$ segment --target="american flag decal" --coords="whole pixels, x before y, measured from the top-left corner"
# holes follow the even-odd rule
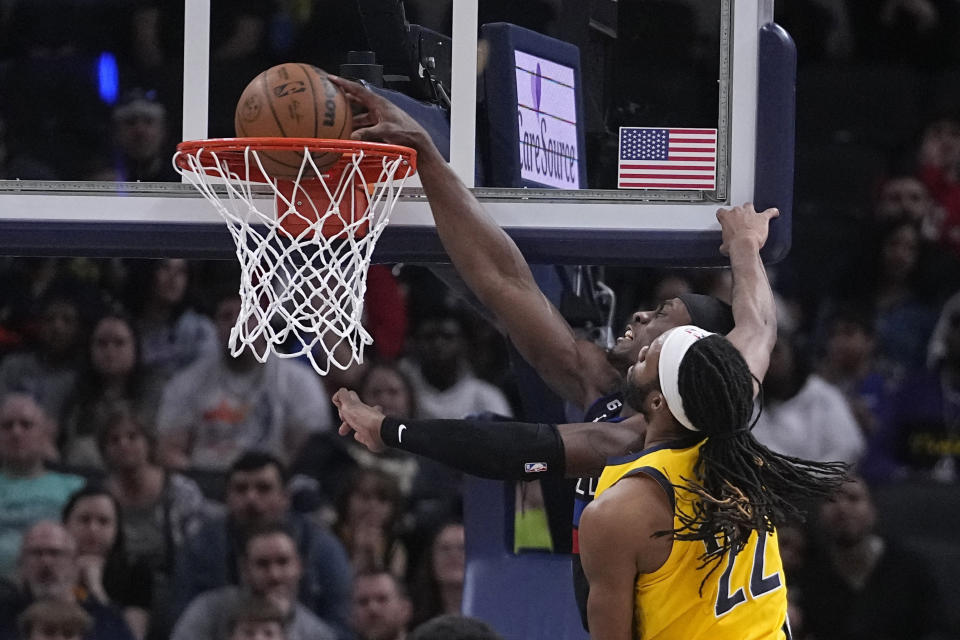
[[[694,129],[631,127],[620,127],[618,187],[630,189],[685,189],[712,190],[716,188],[716,163],[717,129]]]

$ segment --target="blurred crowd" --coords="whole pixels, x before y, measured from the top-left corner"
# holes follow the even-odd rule
[[[500,335],[422,267],[378,265],[370,270],[365,322],[376,343],[364,364],[320,378],[305,362],[228,355],[229,333],[239,310],[237,272],[223,263],[179,260],[5,258],[0,263],[0,577],[0,638],[357,638],[361,640],[450,637],[462,597],[464,562],[460,477],[441,465],[395,452],[375,455],[335,432],[339,422],[328,398],[343,385],[394,417],[459,417],[482,413],[524,417],[507,347]],[[780,335],[763,388],[763,409],[754,432],[769,447],[800,458],[849,461],[859,478],[824,505],[811,505],[808,524],[780,532],[796,639],[947,638],[957,633],[960,505],[960,109],[960,5],[951,0],[779,0],[776,18],[796,37],[799,48],[797,174],[793,251],[769,272],[778,298]],[[182,2],[0,1],[0,178],[172,181],[171,156],[182,73]],[[273,62],[302,58],[334,70],[347,50],[366,48],[347,3],[287,0],[224,3],[213,0],[211,136],[232,134],[232,103],[248,79]],[[599,275],[616,290],[621,315],[689,290],[730,298],[728,272],[606,268]],[[518,489],[517,548],[553,549],[543,498],[534,482]],[[106,46],[117,53],[122,90],[110,106],[77,77]],[[558,28],[560,1],[543,0],[524,13],[490,2],[487,12],[550,34]],[[409,19],[449,34],[449,3],[407,2]],[[440,635],[406,632],[432,619]],[[701,9],[695,2],[674,2],[695,17]],[[70,20],[44,20],[54,9]]]
[[[233,610],[246,610],[249,597],[265,599],[293,618],[287,631],[296,638],[392,638],[441,614],[460,612],[464,565],[460,477],[448,469],[399,454],[375,455],[340,435],[330,397],[340,385],[356,389],[364,400],[393,416],[453,417],[486,412],[512,416],[512,403],[498,385],[478,377],[479,372],[507,386],[506,345],[478,317],[436,293],[442,286],[424,269],[409,267],[398,279],[387,265],[371,268],[365,319],[378,345],[362,365],[321,378],[306,362],[271,358],[263,365],[247,352],[234,359],[228,352],[229,334],[239,312],[238,273],[231,265],[180,260],[8,259],[3,265],[0,377],[0,573],[6,577],[0,598],[0,638],[16,638],[15,615],[35,599],[71,594],[92,618],[97,638],[226,638]]]

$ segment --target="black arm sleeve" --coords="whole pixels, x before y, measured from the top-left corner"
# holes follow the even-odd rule
[[[472,475],[495,480],[535,480],[546,476],[563,477],[565,470],[563,442],[555,425],[477,420],[399,420],[387,417],[381,424],[381,439],[390,447],[421,455]]]

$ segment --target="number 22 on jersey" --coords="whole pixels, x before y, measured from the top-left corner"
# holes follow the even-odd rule
[[[722,617],[747,600],[747,592],[753,601],[783,587],[784,581],[781,573],[778,569],[768,575],[765,567],[767,540],[770,534],[756,535],[752,553],[749,544],[736,556],[731,549],[721,560],[725,569],[720,573],[714,612],[717,617]],[[750,563],[745,584],[731,584],[735,566],[745,562]],[[711,539],[705,542],[708,552],[716,550],[719,546],[715,540]],[[743,573],[738,571],[738,575]]]

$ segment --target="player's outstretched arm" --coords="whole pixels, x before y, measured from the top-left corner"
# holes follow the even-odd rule
[[[575,477],[599,475],[607,459],[641,447],[644,429],[642,417],[636,416],[618,423],[588,423],[556,425],[540,423],[500,422],[480,420],[399,420],[386,417],[381,411],[362,402],[355,392],[341,389],[332,397],[342,419],[339,433],[346,437],[352,432],[355,439],[372,451],[378,452],[390,447],[423,456],[476,476],[500,480],[534,480],[545,475]]]
[[[424,129],[408,114],[388,100],[355,83],[331,76],[352,102],[365,111],[354,116],[354,138],[411,146],[417,151],[418,172],[434,216],[439,236],[457,271],[482,304],[493,313],[519,351],[554,391],[566,399],[584,407],[614,386],[616,373],[606,362],[602,350],[589,343],[577,340],[570,326],[540,290],[525,260],[513,241],[495,222],[447,164]]]
[[[754,376],[762,382],[769,365],[770,354],[777,339],[777,321],[775,300],[759,252],[767,240],[770,220],[778,216],[780,212],[773,207],[758,213],[750,203],[729,209],[721,209],[716,213],[722,229],[721,253],[730,257],[733,282],[732,305],[735,327],[726,337],[739,349]]]

